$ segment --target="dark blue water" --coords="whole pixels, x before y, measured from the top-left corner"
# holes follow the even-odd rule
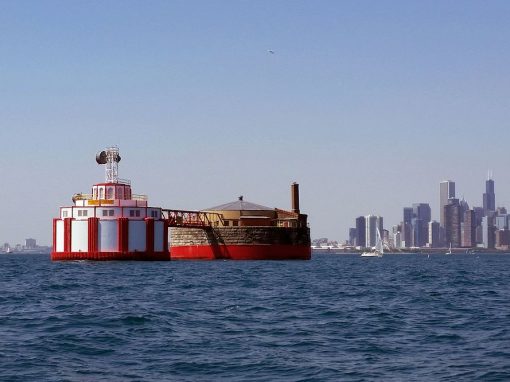
[[[127,262],[81,262],[51,263],[46,255],[6,255],[0,257],[0,381],[175,381],[239,381],[368,381],[372,380],[413,381],[510,381],[510,255],[456,255],[452,256],[388,255],[381,259],[365,259],[352,255],[316,255],[310,262],[179,262],[157,263]]]

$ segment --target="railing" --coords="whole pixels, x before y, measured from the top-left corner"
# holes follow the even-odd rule
[[[73,195],[73,201],[80,200],[94,200],[93,196],[92,194],[82,193],[78,193]],[[130,200],[141,201],[147,201],[148,199],[147,195],[137,194],[132,194]],[[114,200],[112,199],[104,198],[100,200]]]
[[[168,220],[169,226],[174,227],[203,227],[212,226],[210,216],[215,215],[218,220],[222,221],[223,217],[221,214],[205,212],[196,211],[176,210],[162,209],[163,214],[164,218]]]
[[[91,200],[93,198],[92,194],[76,193],[78,194],[74,194],[72,198],[73,201],[80,200]]]

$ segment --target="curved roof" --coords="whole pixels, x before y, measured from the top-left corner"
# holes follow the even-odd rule
[[[205,209],[203,211],[273,211],[276,209],[265,206],[253,203],[241,199],[233,202],[228,203],[213,207]]]

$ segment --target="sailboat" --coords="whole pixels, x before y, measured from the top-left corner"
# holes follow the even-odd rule
[[[376,236],[376,243],[375,247],[371,250],[366,252],[361,253],[361,257],[382,257],[384,252],[384,247],[382,239],[380,233],[379,229],[377,227]]]
[[[448,252],[444,253],[447,255],[451,255],[452,254],[452,250],[451,241],[450,244]]]

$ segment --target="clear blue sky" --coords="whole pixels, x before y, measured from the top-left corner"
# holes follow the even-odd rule
[[[402,207],[415,202],[431,202],[433,217],[438,218],[439,181],[449,177],[457,182],[457,190],[473,205],[480,205],[487,169],[494,170],[497,204],[510,206],[509,140],[510,136],[510,1],[47,1],[8,1],[0,1],[0,145],[1,196],[0,241],[20,242],[30,235],[43,244],[51,243],[51,220],[75,192],[87,192],[92,183],[103,180],[103,170],[94,161],[95,152],[111,144],[121,147],[120,177],[132,179],[135,192],[148,194],[151,204],[171,208],[200,209],[227,202],[243,194],[248,201],[287,209],[290,204],[290,182],[300,182],[302,210],[309,214],[313,237],[344,239],[356,216],[371,213],[384,215],[386,227],[400,222]]]

